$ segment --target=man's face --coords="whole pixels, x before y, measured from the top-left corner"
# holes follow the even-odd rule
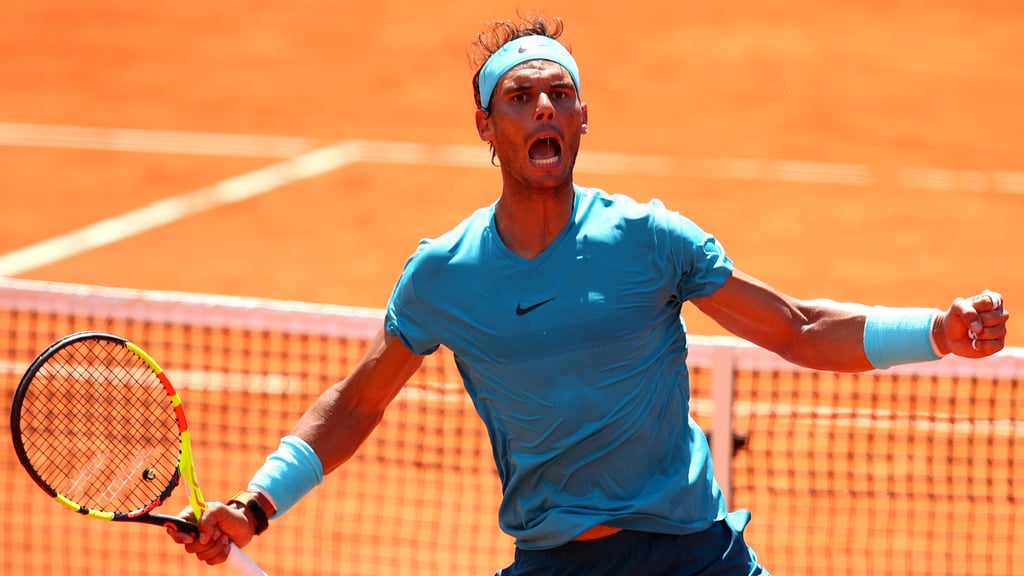
[[[581,103],[571,76],[560,64],[545,60],[531,60],[513,67],[499,79],[490,102],[490,114],[478,111],[477,124],[481,139],[491,143],[507,177],[511,177],[529,188],[551,188],[570,183],[581,135],[586,132],[587,113],[586,105]]]

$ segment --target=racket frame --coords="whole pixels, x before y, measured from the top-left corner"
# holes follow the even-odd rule
[[[196,519],[200,518],[208,507],[200,491],[193,461],[189,426],[180,397],[159,364],[143,349],[126,338],[106,332],[89,330],[69,334],[52,343],[33,360],[20,381],[12,402],[10,425],[15,451],[23,467],[37,485],[63,506],[86,516],[102,520],[139,523],[156,525],[186,533],[195,538],[199,537],[198,527],[193,523],[175,516],[152,512],[158,506],[164,502],[183,479],[187,489],[189,503]],[[21,413],[26,394],[39,370],[61,350],[82,340],[105,340],[125,347],[142,360],[157,376],[172,405],[178,425],[179,445],[178,462],[169,481],[156,498],[143,507],[127,512],[114,512],[92,509],[75,502],[49,485],[36,470],[25,448],[21,425]],[[258,576],[266,574],[236,545],[232,543],[227,563],[237,574]]]

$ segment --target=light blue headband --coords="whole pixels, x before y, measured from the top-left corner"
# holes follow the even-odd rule
[[[515,65],[531,60],[548,60],[559,64],[567,70],[572,78],[578,93],[580,86],[578,66],[569,51],[558,41],[549,37],[540,35],[532,35],[518,38],[503,45],[490,56],[481,68],[479,76],[480,99],[482,108],[488,110],[493,92],[500,77]]]

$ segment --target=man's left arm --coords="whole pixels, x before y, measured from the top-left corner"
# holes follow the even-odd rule
[[[955,299],[947,310],[930,309],[873,307],[824,299],[803,300],[792,297],[738,270],[734,270],[721,288],[709,296],[692,300],[699,309],[732,333],[778,354],[790,362],[814,369],[847,372],[865,371],[898,363],[928,360],[950,353],[977,359],[993,354],[1004,348],[1008,316],[999,294],[987,290],[977,295]]]

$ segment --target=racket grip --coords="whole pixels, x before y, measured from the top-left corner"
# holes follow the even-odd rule
[[[239,576],[268,576],[246,553],[235,544],[231,543],[229,553],[226,562],[229,567]]]

